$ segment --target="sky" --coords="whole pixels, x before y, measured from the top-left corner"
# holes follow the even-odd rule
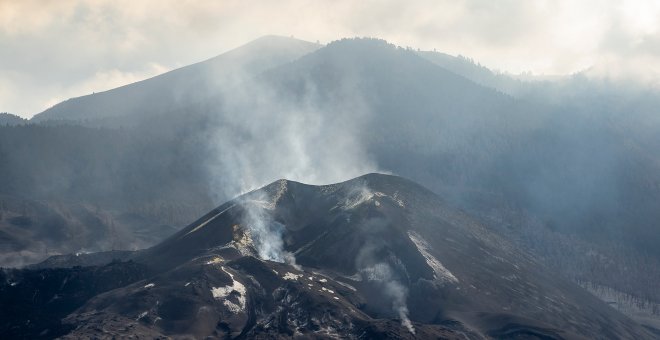
[[[515,74],[526,72],[541,75],[559,75],[585,71],[594,76],[636,80],[657,85],[660,81],[660,0],[420,0],[305,1],[301,0],[260,1],[234,0],[224,1],[132,0],[0,0],[0,112],[8,112],[28,118],[63,100],[117,87],[215,56],[264,35],[273,34],[326,43],[345,37],[379,37],[397,45],[466,56],[492,69]]]

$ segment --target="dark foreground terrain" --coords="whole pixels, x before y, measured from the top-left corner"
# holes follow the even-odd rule
[[[370,174],[337,185],[313,186],[282,180],[227,202],[154,247],[142,251],[57,257],[31,269],[4,270],[0,275],[0,338],[111,338],[115,337],[152,338],[166,337],[221,338],[287,338],[292,337],[502,339],[653,339],[654,334],[571,282],[562,279],[503,238],[494,235],[468,215],[453,208],[437,195],[410,181],[394,176]]]

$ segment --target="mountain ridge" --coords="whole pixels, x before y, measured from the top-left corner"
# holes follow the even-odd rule
[[[148,102],[152,105],[159,101],[158,107],[149,111],[167,111],[181,101],[201,94],[191,92],[193,87],[199,91],[209,87],[220,86],[222,81],[231,79],[232,75],[238,72],[258,73],[278,64],[290,61],[319,47],[318,44],[292,38],[270,35],[258,38],[246,44],[214,57],[175,69],[153,77],[105,91],[69,99],[35,115],[30,121],[41,122],[49,120],[65,120],[80,121],[111,118],[117,116],[135,115],[145,108],[144,102]],[[206,76],[213,73],[215,77]],[[202,97],[209,94],[201,93]]]
[[[482,338],[487,337],[525,337],[578,339],[598,336],[652,338],[651,334],[581,288],[554,275],[531,257],[486,229],[468,215],[448,206],[434,193],[411,181],[392,175],[370,174],[340,183],[317,187],[283,179],[228,201],[155,247],[135,253],[131,260],[149,269],[147,277],[123,287],[93,297],[62,321],[71,331],[66,337],[90,336],[99,326],[116,336],[227,336],[234,337],[268,335],[272,337],[309,336],[377,337],[386,335],[403,338],[417,336]]]

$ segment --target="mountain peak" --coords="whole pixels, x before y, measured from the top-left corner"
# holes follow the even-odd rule
[[[292,37],[288,37],[276,35],[264,35],[249,42],[215,57],[208,59],[209,62],[219,58],[236,57],[246,57],[253,58],[260,55],[262,56],[274,54],[291,53],[293,52],[298,55],[303,55],[321,47],[322,45]]]
[[[267,70],[292,61],[319,48],[319,44],[288,37],[268,35],[256,39],[248,43],[209,59],[174,70],[154,77],[106,91],[70,99],[60,103],[34,116],[31,120],[39,122],[54,120],[102,122],[106,123],[114,121],[118,125],[128,125],[176,110],[204,98],[211,98],[217,94],[221,88],[234,79],[255,76]]]
[[[293,44],[297,44],[312,45],[321,46],[321,44],[308,41],[296,38],[292,36],[284,36],[280,35],[268,34],[269,35],[264,35],[257,38],[249,42],[243,46],[250,44],[267,43]]]
[[[533,259],[486,229],[468,215],[449,206],[419,185],[397,176],[373,173],[339,183],[319,187],[282,179],[223,204],[157,246],[134,254],[129,262],[115,262],[79,279],[89,296],[94,296],[66,317],[64,331],[72,338],[89,337],[101,328],[118,337],[136,335],[147,337],[214,336],[293,336],[367,337],[478,338],[594,338],[606,333],[615,338],[650,338],[649,333],[580,288],[547,271]],[[36,289],[48,291],[47,284],[61,286],[62,281],[46,270],[30,278],[13,277],[5,282],[23,281],[18,287],[35,287],[22,292],[29,299]],[[93,288],[86,280],[96,279],[108,280],[107,288]],[[107,272],[124,273],[118,279],[108,278]],[[53,301],[48,295],[39,301]],[[65,274],[78,268],[60,270]],[[45,310],[55,308],[46,303]],[[130,321],[135,327],[124,327]]]
[[[332,326],[336,336],[351,336],[372,329],[381,335],[385,332],[401,337],[419,336],[440,337],[462,333],[477,338],[486,334],[506,334],[513,337],[531,334],[540,338],[574,338],[598,336],[605,329],[616,337],[645,336],[645,332],[588,293],[548,273],[532,259],[484,228],[465,214],[450,207],[422,187],[398,176],[371,173],[343,182],[320,187],[282,179],[223,204],[159,245],[136,255],[133,260],[152,269],[153,276],[91,300],[67,319],[72,324],[106,324],[109,319],[136,318],[146,331],[175,336],[189,331],[204,337],[210,331],[192,322],[180,323],[185,329],[170,328],[185,315],[170,311],[179,301],[192,311],[213,304],[213,320],[220,318],[226,323],[222,331],[230,334],[285,333],[292,329],[311,336],[318,327]],[[287,311],[289,321],[273,329],[272,320],[279,320],[281,311]],[[342,311],[343,318],[319,316],[324,311]],[[83,335],[86,329],[78,328],[76,335]],[[247,321],[257,318],[256,325]],[[389,318],[389,325],[380,324]]]

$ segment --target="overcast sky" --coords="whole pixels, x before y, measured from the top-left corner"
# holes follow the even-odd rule
[[[594,74],[627,77],[655,82],[660,78],[660,0],[429,0],[425,1],[365,0],[304,1],[300,0],[261,1],[101,0],[0,0],[0,110],[29,117],[67,98],[110,89],[214,56],[263,35],[276,34],[325,43],[344,37],[367,36],[383,38],[398,45],[465,55],[493,69],[515,73],[530,71],[536,74],[567,74],[590,68]]]

